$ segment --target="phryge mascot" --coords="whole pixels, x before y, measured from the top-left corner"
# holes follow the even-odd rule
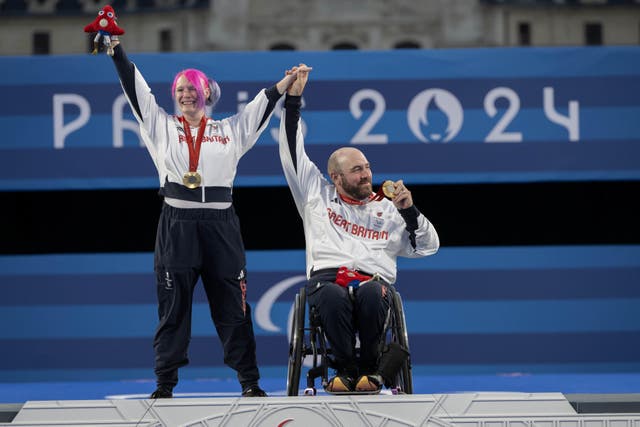
[[[119,35],[121,35],[125,33],[124,29],[120,28],[116,22],[117,18],[114,9],[109,5],[105,5],[98,13],[94,21],[84,27],[84,31],[88,33],[97,33],[93,42],[94,47],[92,54],[97,54],[101,38],[107,49],[107,53],[109,56],[113,56],[113,52],[112,41],[117,40]]]

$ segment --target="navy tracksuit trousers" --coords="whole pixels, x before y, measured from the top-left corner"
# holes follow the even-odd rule
[[[356,290],[353,299],[349,294],[348,288],[343,287],[334,283],[335,273],[332,278],[322,275],[310,279],[306,287],[308,306],[314,306],[319,314],[320,320],[332,350],[335,366],[339,375],[355,376],[371,374],[376,372],[381,343],[384,338],[384,324],[392,299],[392,291],[386,283],[375,281],[369,282]],[[360,348],[359,357],[356,357],[356,333],[360,342]]]
[[[188,348],[191,337],[192,306],[194,289],[200,277],[208,299],[211,316],[224,351],[224,363],[236,371],[238,379],[243,389],[258,383],[259,375],[256,357],[256,346],[250,308],[246,300],[246,260],[238,218],[233,208],[223,209],[180,209],[164,204],[157,229],[154,265],[157,281],[158,312],[159,320],[154,339],[155,369],[158,385],[175,386],[178,381],[178,368],[188,364]]]

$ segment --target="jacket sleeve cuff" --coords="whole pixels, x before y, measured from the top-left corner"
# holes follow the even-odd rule
[[[287,94],[285,98],[285,101],[284,105],[286,109],[300,109],[301,105],[301,96],[295,96]]]
[[[409,231],[415,231],[418,227],[418,219],[420,212],[415,205],[413,205],[405,209],[400,209],[398,210],[400,214],[404,220],[406,224],[406,229]]]
[[[277,102],[280,98],[281,96],[278,91],[276,85],[274,85],[264,90],[265,94],[269,100],[270,101]]]

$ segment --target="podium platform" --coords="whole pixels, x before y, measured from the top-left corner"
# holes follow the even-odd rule
[[[11,422],[0,423],[0,426],[56,426],[91,427],[102,426],[133,427],[221,426],[240,427],[266,426],[273,427],[368,426],[393,427],[400,426],[465,427],[640,427],[640,412],[578,413],[576,402],[571,402],[561,393],[480,392],[476,393],[356,396],[313,396],[246,398],[181,398],[167,399],[28,401],[20,409]],[[582,402],[599,401],[603,399],[591,398]]]

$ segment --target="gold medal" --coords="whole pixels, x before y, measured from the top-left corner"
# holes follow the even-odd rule
[[[194,189],[199,187],[201,184],[201,180],[202,182],[201,176],[196,172],[186,172],[183,176],[183,182],[186,187],[190,189]]]
[[[189,152],[189,171],[184,173],[183,178],[183,182],[186,187],[190,189],[198,188],[202,183],[202,178],[196,171],[199,159],[201,145],[203,138],[207,120],[203,114],[200,121],[197,137],[194,145],[190,129],[190,125],[184,117],[178,118],[183,125],[184,132],[186,137],[186,141]]]
[[[395,198],[395,186],[392,180],[386,180],[382,185],[382,189],[385,196],[391,199]]]

